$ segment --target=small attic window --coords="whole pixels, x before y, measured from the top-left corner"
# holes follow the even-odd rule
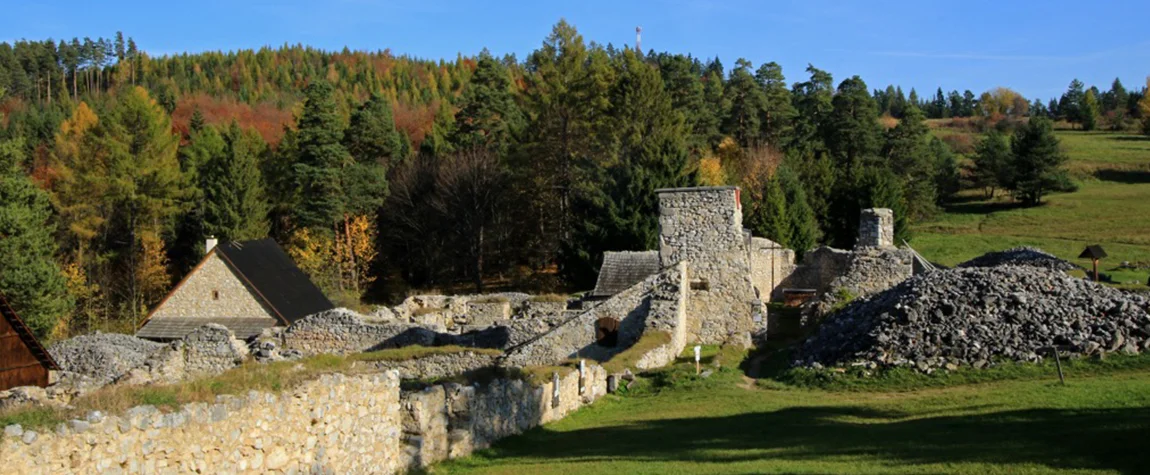
[[[220,292],[217,290],[212,290],[211,293],[212,298],[214,301],[218,301],[220,297]]]
[[[709,281],[705,279],[700,279],[696,280],[690,282],[690,289],[693,290],[710,291]]]

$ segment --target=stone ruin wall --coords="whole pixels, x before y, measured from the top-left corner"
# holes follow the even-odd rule
[[[764,303],[782,298],[782,285],[795,269],[795,251],[784,247],[765,238],[753,237],[751,247],[752,279],[758,298]]]
[[[667,267],[683,261],[688,263],[692,287],[690,291],[687,316],[689,339],[706,344],[731,343],[748,346],[753,325],[752,320],[753,304],[756,300],[751,281],[752,268],[749,248],[750,238],[742,229],[742,218],[737,187],[703,187],[697,188],[658,190],[660,238],[659,250],[662,267]]]
[[[296,350],[306,355],[326,353],[337,354],[348,354],[414,345],[432,346],[436,344],[436,332],[413,324],[389,322],[372,322],[366,321],[350,311],[338,309],[331,311],[318,313],[297,321],[282,332],[281,341],[285,349]]]
[[[480,386],[436,385],[417,392],[401,393],[396,371],[358,376],[327,375],[281,394],[252,391],[245,396],[220,396],[215,403],[191,403],[174,412],[163,413],[152,406],[138,406],[119,416],[96,413],[43,432],[8,426],[0,440],[0,456],[5,462],[5,474],[65,473],[398,473],[416,470],[449,458],[463,457],[498,440],[563,417],[606,394],[606,373],[600,366],[588,365],[585,374],[574,371],[558,378],[557,392],[551,380],[535,386],[519,379],[501,378]]]
[[[534,339],[509,351],[502,364],[508,366],[550,365],[571,357],[581,357],[603,361],[624,350],[636,341],[648,330],[671,332],[678,337],[680,351],[687,338],[685,331],[685,308],[687,267],[685,263],[677,263],[617,294]],[[617,346],[612,348],[603,347],[595,343],[595,322],[604,316],[619,319],[620,325]]]

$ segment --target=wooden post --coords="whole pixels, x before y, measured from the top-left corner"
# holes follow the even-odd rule
[[[700,367],[701,351],[701,346],[696,345],[694,348],[694,352],[696,367],[696,373],[697,375],[701,373]]]
[[[1065,385],[1065,381],[1063,371],[1061,366],[1058,348],[1054,346],[1053,350],[1056,362],[1057,369],[1060,380],[1060,384]]]
[[[1093,268],[1094,272],[1095,282],[1099,282],[1098,264],[1098,260],[1097,258],[1093,258],[1092,260],[1093,264]]]

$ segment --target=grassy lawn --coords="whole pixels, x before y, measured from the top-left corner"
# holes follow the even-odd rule
[[[902,383],[876,390],[807,389],[783,384],[748,385],[738,370],[723,370],[708,379],[695,378],[688,363],[653,376],[652,381],[678,380],[661,390],[647,386],[624,396],[609,396],[565,419],[503,441],[475,455],[434,467],[433,473],[658,473],[1051,473],[1132,473],[1144,470],[1143,439],[1150,430],[1150,361],[1144,358],[1135,364],[1117,364],[1112,367],[1068,368],[1068,383],[1061,387],[1053,374],[1024,376],[1020,379],[907,391]]]
[[[953,265],[987,252],[1022,245],[1035,246],[1089,268],[1090,261],[1075,258],[1087,244],[1101,244],[1111,256],[1101,264],[1101,270],[1111,274],[1117,282],[1136,282],[1145,284],[1150,272],[1113,270],[1121,261],[1150,262],[1150,138],[1116,133],[1069,131],[1056,131],[1069,158],[1068,169],[1081,186],[1077,192],[1050,195],[1042,206],[1022,209],[1003,195],[991,200],[969,191],[934,220],[916,225],[912,245],[927,258],[945,265]]]

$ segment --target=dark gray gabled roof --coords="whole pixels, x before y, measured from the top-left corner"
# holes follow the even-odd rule
[[[222,243],[215,250],[240,276],[254,291],[282,320],[283,325],[288,325],[303,317],[335,307],[320,290],[291,259],[272,238],[251,241]]]
[[[231,330],[236,338],[246,340],[258,336],[264,329],[277,326],[277,320],[272,318],[253,318],[247,317],[225,318],[166,317],[150,319],[136,333],[137,337],[155,340],[173,340],[182,338],[196,329],[210,323],[222,325]]]
[[[613,252],[609,251],[604,253],[603,263],[600,270],[595,288],[588,296],[595,297],[608,297],[623,291],[650,276],[659,272],[660,266],[658,251],[625,251]]]

